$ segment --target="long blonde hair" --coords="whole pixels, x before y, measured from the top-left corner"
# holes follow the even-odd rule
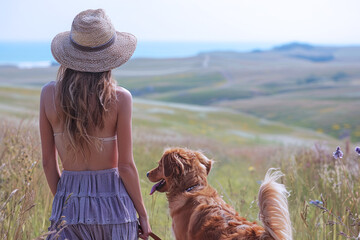
[[[94,139],[88,133],[89,128],[96,128],[103,129],[104,125],[104,118],[107,111],[108,111],[110,102],[116,99],[116,83],[114,79],[112,79],[111,70],[109,71],[96,73],[88,72],[81,72],[70,69],[60,65],[57,76],[57,92],[56,96],[61,107],[60,115],[63,121],[64,127],[64,134],[68,137],[70,148],[75,151],[80,150],[85,158],[86,149],[89,149],[90,145],[94,143]]]

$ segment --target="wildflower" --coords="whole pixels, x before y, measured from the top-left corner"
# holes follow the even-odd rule
[[[251,165],[248,169],[249,172],[251,172],[255,171],[255,168],[252,166]]]
[[[333,157],[336,159],[344,157],[343,156],[343,152],[341,151],[339,146],[337,147],[335,152],[333,152]]]
[[[323,203],[323,202],[318,200],[314,200],[316,201],[312,200],[310,201],[309,202],[309,203],[316,206],[324,204]]]
[[[355,149],[356,153],[358,153],[360,156],[360,147],[357,146]]]

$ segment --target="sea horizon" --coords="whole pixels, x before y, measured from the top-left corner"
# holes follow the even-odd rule
[[[144,41],[142,42],[138,42],[137,48],[134,53],[133,58],[182,58],[195,56],[199,54],[207,52],[222,51],[247,52],[269,50],[277,46],[289,43],[290,42],[277,43],[279,42],[198,42],[194,41],[190,42],[172,41]],[[50,47],[51,43],[50,41],[12,41],[0,41],[0,66],[14,66],[20,68],[48,67],[57,64],[51,53]],[[337,47],[342,46],[359,46],[360,44],[351,44],[347,45],[335,44],[318,44],[306,43],[308,44],[318,46],[333,46]]]

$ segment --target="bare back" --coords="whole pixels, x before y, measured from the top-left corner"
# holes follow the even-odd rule
[[[60,104],[55,97],[55,88],[56,82],[53,81],[47,84],[44,88],[44,105],[46,117],[49,121],[52,128],[55,145],[61,160],[64,169],[70,171],[99,170],[118,167],[118,139],[122,137],[117,130],[118,110],[123,95],[128,93],[127,89],[117,87],[116,94],[118,97],[116,101],[110,103],[109,109],[106,113],[104,119],[104,125],[103,129],[95,128],[91,129],[87,129],[90,136],[94,143],[87,148],[85,148],[85,154],[88,158],[84,160],[84,155],[79,151],[74,151],[68,148],[68,141],[67,137],[64,133],[64,122],[61,118],[60,114],[61,108]],[[91,111],[91,106],[89,106],[89,111]]]

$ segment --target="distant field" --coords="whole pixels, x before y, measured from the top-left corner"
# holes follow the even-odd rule
[[[360,48],[353,47],[333,48],[308,47],[300,45],[289,45],[272,51],[248,53],[237,53],[225,52],[202,54],[192,58],[184,59],[157,60],[155,61],[143,59],[136,60],[129,64],[127,69],[115,71],[114,75],[119,83],[130,89],[139,97],[164,101],[217,106],[233,109],[252,114],[259,117],[313,129],[321,133],[326,133],[340,139],[350,138],[356,142],[360,141],[360,113],[357,109],[360,102]],[[138,69],[137,76],[131,76],[127,70]],[[163,74],[158,66],[162,66]],[[156,74],[151,74],[152,68]]]
[[[136,59],[113,71],[113,75],[119,84],[129,89],[135,97],[172,102],[222,107],[252,114],[259,117],[292,125],[310,128],[320,133],[325,133],[342,140],[350,137],[353,142],[360,142],[360,113],[357,106],[360,102],[360,47],[327,48],[293,44],[283,46],[271,51],[247,53],[224,52],[206,53],[190,58],[168,59]],[[38,87],[56,77],[56,67],[41,69],[20,69],[8,67],[0,67],[0,85],[24,85],[32,87]]]
[[[328,136],[308,130],[289,126],[279,123],[268,121],[264,119],[259,119],[250,115],[239,113],[235,111],[212,107],[204,107],[182,104],[169,103],[135,98],[133,113],[134,128],[146,128],[146,132],[153,131],[159,131],[161,136],[166,133],[171,134],[180,134],[185,135],[190,138],[198,136],[230,143],[237,145],[237,144],[256,145],[270,145],[274,144],[285,145],[310,145],[317,141],[336,141]],[[40,88],[32,88],[0,87],[0,112],[3,119],[37,119],[38,114],[39,102]]]

